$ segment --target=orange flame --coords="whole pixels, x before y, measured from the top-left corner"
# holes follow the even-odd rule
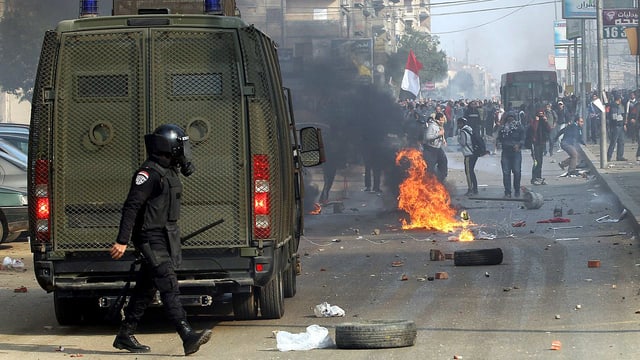
[[[450,232],[459,227],[463,227],[465,241],[473,240],[473,234],[465,228],[469,225],[469,221],[456,221],[456,210],[452,208],[450,195],[442,183],[433,175],[427,172],[427,166],[422,154],[419,150],[412,148],[406,148],[399,151],[396,156],[396,165],[400,165],[403,159],[408,160],[409,167],[406,171],[407,177],[399,186],[398,208],[408,213],[411,222],[402,219],[402,229],[424,228],[437,230],[445,232]],[[461,233],[460,238],[462,242],[463,233]]]
[[[314,203],[314,210],[312,210],[308,213],[311,215],[317,215],[321,213],[322,208],[320,204],[318,203]]]

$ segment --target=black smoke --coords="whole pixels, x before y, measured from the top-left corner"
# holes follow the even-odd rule
[[[402,109],[392,94],[382,90],[378,84],[372,84],[370,77],[359,75],[354,66],[354,75],[335,70],[336,66],[330,62],[318,62],[311,64],[305,64],[303,75],[293,79],[285,79],[285,83],[290,82],[297,84],[293,88],[294,110],[296,121],[303,124],[318,124],[323,130],[323,138],[328,159],[323,166],[325,173],[344,171],[348,166],[363,165],[365,159],[370,159],[381,169],[383,181],[381,185],[383,192],[397,197],[398,186],[402,175],[395,165],[395,153],[405,144],[406,130]],[[312,203],[319,200],[307,191],[307,203],[305,208],[313,208]],[[321,195],[321,189],[315,189],[315,196]],[[310,185],[305,188],[314,192]],[[364,186],[364,184],[354,184],[353,186]]]

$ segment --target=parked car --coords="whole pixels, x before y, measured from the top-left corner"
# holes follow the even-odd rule
[[[0,186],[0,243],[8,242],[15,240],[28,231],[28,211],[26,190],[18,189],[4,186]]]
[[[0,139],[2,139],[9,143],[18,149],[26,155],[28,151],[29,135],[29,125],[25,124],[11,123],[0,123]]]
[[[4,123],[0,123],[0,185],[16,188],[26,188],[27,184],[27,152],[29,140],[29,129],[28,125],[22,124]]]

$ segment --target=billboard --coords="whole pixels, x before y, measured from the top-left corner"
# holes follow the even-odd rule
[[[603,26],[638,26],[638,14],[637,9],[629,8],[627,9],[606,9],[602,10],[603,14]]]
[[[567,39],[567,22],[563,20],[554,22],[554,44],[556,47],[561,46],[566,46],[573,45],[573,41]]]
[[[594,19],[597,17],[596,10],[596,4],[597,0],[562,0],[562,17],[565,19],[573,19],[577,18]]]

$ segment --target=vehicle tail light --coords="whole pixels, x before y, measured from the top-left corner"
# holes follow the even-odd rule
[[[254,204],[253,209],[254,224],[253,229],[255,238],[268,238],[271,234],[271,206],[270,182],[269,175],[270,169],[268,157],[264,154],[256,154],[253,158],[253,200]]]
[[[36,220],[36,227],[35,232],[37,241],[42,242],[50,242],[50,202],[48,190],[49,174],[49,165],[47,160],[41,159],[36,161],[35,168],[35,192],[34,203],[31,210]]]

